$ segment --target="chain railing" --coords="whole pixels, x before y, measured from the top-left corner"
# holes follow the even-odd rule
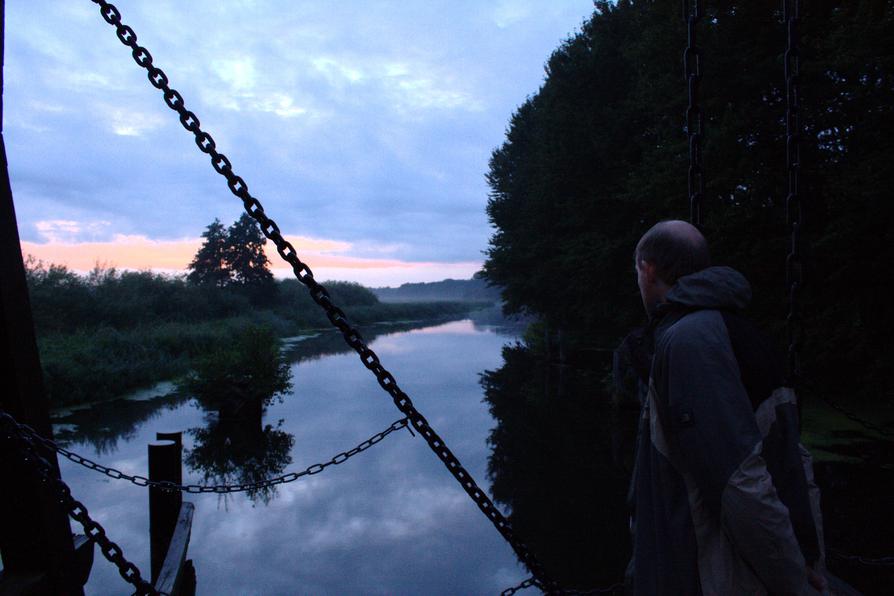
[[[703,0],[683,0],[683,19],[687,27],[687,45],[683,54],[683,74],[687,83],[688,103],[685,115],[685,129],[689,144],[688,190],[690,212],[690,222],[697,227],[701,227],[704,195],[704,185],[702,159],[702,133],[703,115],[698,102],[700,85],[702,77],[701,66],[702,51],[697,45],[696,27],[703,14]]]
[[[213,493],[222,494],[260,490],[282,484],[293,482],[303,477],[318,474],[330,466],[340,464],[380,442],[391,433],[405,428],[411,431],[407,417],[397,420],[383,430],[373,435],[350,450],[338,453],[327,461],[313,464],[298,472],[293,472],[252,483],[229,485],[217,485],[179,484],[168,481],[156,481],[141,475],[131,475],[117,469],[105,466],[73,452],[42,436],[29,426],[19,423],[6,413],[0,410],[0,418],[6,425],[11,425],[31,441],[66,458],[74,463],[112,478],[126,480],[137,486],[157,488],[168,491],[180,491],[193,494]]]
[[[134,61],[147,71],[149,82],[162,93],[166,105],[177,113],[184,128],[193,135],[197,147],[209,157],[213,168],[226,179],[229,190],[243,202],[244,209],[259,225],[262,232],[276,247],[278,253],[291,267],[296,278],[306,286],[312,299],[323,309],[331,324],[341,332],[345,342],[358,354],[364,366],[371,371],[380,385],[457,481],[513,549],[518,557],[548,590],[556,588],[555,582],[548,578],[542,566],[531,551],[514,533],[508,520],[479,486],[423,415],[416,408],[410,398],[399,386],[395,378],[381,363],[376,353],[367,346],[358,330],[352,326],[343,310],[334,304],[328,291],[316,280],[310,267],[300,259],[294,246],[283,237],[278,226],[266,213],[258,199],[252,196],[245,181],[234,173],[230,160],[217,150],[215,141],[209,133],[202,130],[198,117],[186,108],[182,94],[170,87],[168,76],[154,64],[152,56],[147,49],[137,44],[137,35],[131,27],[122,23],[120,12],[114,5],[104,0],[91,0],[98,5],[103,19],[115,28],[118,39],[130,49]]]
[[[17,423],[13,418],[4,412],[0,412],[1,436],[14,447],[6,452],[16,452],[21,454],[23,463],[39,477],[41,483],[54,494],[68,515],[82,526],[88,539],[99,546],[103,556],[117,567],[119,573],[124,580],[135,587],[136,594],[159,595],[154,587],[144,579],[136,565],[126,559],[122,549],[108,537],[104,528],[97,522],[91,518],[86,507],[72,496],[70,488],[59,476],[52,464],[39,454],[35,437],[45,440],[33,430]]]

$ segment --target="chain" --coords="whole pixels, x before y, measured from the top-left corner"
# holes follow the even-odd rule
[[[878,567],[894,567],[894,556],[889,556],[874,558],[865,557],[856,555],[848,555],[834,549],[830,549],[830,554],[836,558],[847,562],[861,564],[859,565]]]
[[[517,585],[506,589],[501,592],[501,596],[511,596],[518,592],[526,589],[530,587],[540,587],[540,586],[536,579],[532,577],[526,579]]]
[[[0,419],[18,428],[19,432],[49,450],[57,453],[75,463],[115,479],[123,479],[141,487],[153,487],[169,491],[180,491],[193,494],[212,493],[221,494],[259,490],[295,481],[302,477],[313,475],[321,472],[331,465],[339,465],[354,456],[372,447],[393,432],[408,427],[409,420],[405,418],[393,422],[390,426],[362,442],[352,449],[339,453],[326,462],[314,464],[299,472],[294,472],[253,483],[230,485],[199,485],[193,484],[183,485],[167,481],[152,480],[140,475],[130,475],[117,469],[105,466],[68,450],[51,440],[44,438],[29,426],[17,423],[13,418],[0,410]]]
[[[799,299],[803,284],[803,264],[801,252],[803,227],[802,203],[799,191],[799,177],[801,165],[800,150],[800,55],[798,36],[800,0],[783,0],[783,16],[787,32],[787,45],[784,57],[786,108],[786,166],[788,189],[785,202],[786,224],[791,232],[790,250],[785,262],[786,284],[788,291],[789,311],[785,321],[788,344],[788,353],[786,370],[787,384],[793,386],[801,379],[800,352],[803,336],[803,323],[800,312]]]
[[[312,299],[324,310],[328,319],[342,334],[346,344],[356,351],[364,365],[373,373],[379,384],[391,397],[395,405],[409,420],[415,430],[420,433],[430,447],[475,503],[512,547],[519,558],[544,585],[551,586],[555,584],[547,578],[541,565],[527,547],[515,536],[508,520],[497,508],[419,411],[415,407],[409,397],[398,385],[393,375],[383,367],[377,355],[365,343],[359,332],[348,321],[346,314],[332,302],[329,292],[316,280],[309,266],[300,260],[293,245],[282,237],[278,225],[267,216],[261,203],[250,194],[246,182],[233,172],[231,161],[223,154],[217,151],[215,142],[211,135],[201,129],[198,117],[185,107],[182,95],[170,86],[167,75],[153,64],[153,59],[148,50],[137,43],[137,36],[133,29],[122,23],[120,13],[114,5],[104,0],[91,0],[98,5],[103,19],[115,28],[119,40],[130,49],[134,61],[147,71],[149,82],[162,93],[167,106],[178,113],[182,126],[194,136],[197,147],[209,156],[213,168],[226,179],[230,191],[242,201],[246,212],[257,221],[263,234],[275,245],[280,256],[291,265],[296,278],[306,286]]]
[[[46,441],[32,429],[28,428],[28,432],[23,432],[23,425],[19,425],[13,418],[4,412],[0,412],[0,421],[4,428],[3,435],[7,441],[18,443],[16,451],[22,454],[22,462],[27,465],[32,462],[37,465],[28,467],[38,475],[42,483],[55,492],[60,503],[71,518],[81,524],[88,539],[98,544],[104,557],[116,566],[122,578],[136,588],[136,594],[158,594],[154,587],[143,579],[138,568],[126,559],[121,548],[107,536],[104,528],[89,516],[87,508],[80,502],[73,498],[69,487],[58,475],[49,461],[39,455],[33,438],[38,437]]]
[[[687,45],[683,54],[683,69],[688,91],[688,105],[685,115],[685,130],[688,136],[689,146],[688,191],[689,195],[690,220],[693,225],[700,227],[702,223],[702,215],[704,187],[701,148],[702,144],[702,111],[698,104],[699,89],[702,77],[701,68],[701,49],[697,47],[696,26],[703,14],[702,0],[683,0],[683,19],[687,26]]]
[[[597,588],[584,591],[574,590],[566,590],[562,589],[550,591],[545,590],[535,577],[530,577],[515,586],[508,588],[501,592],[501,596],[511,596],[518,592],[531,587],[536,587],[549,594],[559,594],[569,596],[586,596],[604,594],[623,594],[624,590],[624,584],[620,583],[616,583],[606,588]]]

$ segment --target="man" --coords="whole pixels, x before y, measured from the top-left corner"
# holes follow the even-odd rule
[[[654,353],[641,419],[633,484],[634,528],[633,589],[636,594],[657,595],[807,594],[826,589],[823,577],[823,542],[818,490],[814,484],[809,454],[798,441],[798,415],[794,392],[783,386],[779,365],[755,328],[738,314],[750,302],[751,288],[743,276],[728,267],[711,267],[707,243],[699,231],[684,221],[668,221],[657,224],[642,237],[635,250],[635,267],[642,300],[650,319],[649,333]]]

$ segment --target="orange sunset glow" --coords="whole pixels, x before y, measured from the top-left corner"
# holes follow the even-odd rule
[[[171,273],[184,272],[201,245],[202,239],[157,240],[135,235],[119,235],[110,241],[70,242],[57,240],[41,243],[26,241],[21,242],[23,255],[30,255],[44,263],[64,265],[76,271],[86,272],[98,265],[127,270],[149,270]],[[446,263],[401,261],[397,259],[367,258],[332,253],[343,253],[351,250],[351,245],[345,242],[296,236],[285,236],[295,247],[299,255],[321,278],[347,280],[376,285],[398,285],[407,281],[434,281],[445,277],[468,278],[480,268],[481,264],[474,262]],[[292,269],[279,257],[268,242],[267,250],[273,272],[278,277],[287,277]]]

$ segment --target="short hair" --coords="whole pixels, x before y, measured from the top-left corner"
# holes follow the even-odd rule
[[[702,270],[710,266],[710,255],[707,242],[697,228],[683,221],[672,220],[660,222],[647,231],[638,242],[634,255],[637,264],[642,260],[655,266],[657,277],[667,285],[673,285],[679,278]]]

